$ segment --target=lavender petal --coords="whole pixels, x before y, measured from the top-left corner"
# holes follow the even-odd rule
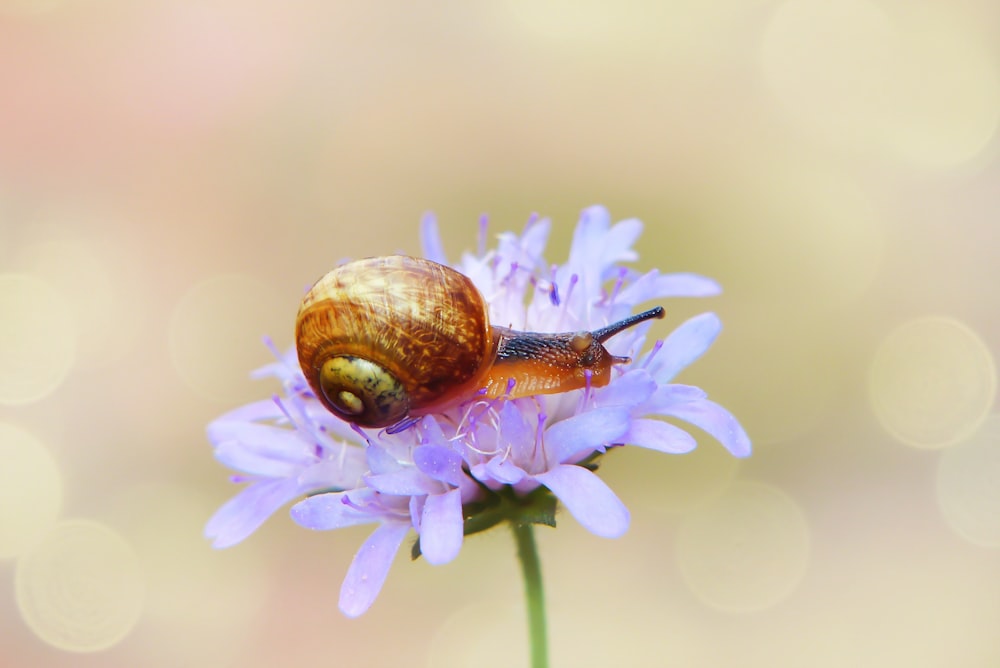
[[[266,458],[278,459],[288,462],[299,462],[308,461],[313,458],[313,445],[303,439],[299,432],[266,424],[224,421],[216,421],[207,426],[208,439],[217,446],[216,453],[224,447],[233,445],[252,451],[255,455]]]
[[[329,530],[373,522],[377,520],[379,516],[360,510],[352,504],[347,503],[347,492],[333,492],[311,496],[296,503],[290,510],[291,517],[299,525],[312,530]]]
[[[695,386],[671,383],[659,386],[652,397],[641,407],[646,413],[663,413],[667,407],[680,403],[702,400],[708,396],[702,389]]]
[[[447,483],[456,487],[461,485],[465,476],[462,469],[463,461],[459,454],[446,446],[430,444],[419,447],[413,450],[413,462],[419,470],[433,479]]]
[[[542,474],[538,474],[534,477],[553,492],[582,526],[596,535],[609,538],[619,537],[627,530],[630,520],[629,511],[607,485],[598,477],[587,469],[573,465],[559,465]]]
[[[617,263],[635,261],[639,255],[631,248],[643,231],[643,223],[635,218],[620,221],[612,226],[601,241],[601,263],[603,267],[610,268]]]
[[[558,422],[547,429],[544,434],[546,446],[553,461],[566,463],[579,453],[594,450],[615,443],[619,443],[627,430],[629,422],[628,410],[623,407],[607,407],[592,410]]]
[[[675,405],[664,410],[665,414],[676,417],[702,429],[721,442],[734,456],[745,457],[751,454],[752,447],[748,436],[734,416],[721,406],[707,399]]]
[[[379,492],[392,495],[419,495],[437,492],[441,490],[441,484],[415,468],[411,467],[383,474],[365,476],[364,481],[371,488]]]
[[[676,426],[660,420],[643,418],[632,421],[625,439],[628,444],[662,452],[674,454],[685,453],[695,449],[697,443],[693,436]]]
[[[420,531],[420,540],[421,552],[429,563],[439,565],[452,561],[459,553],[463,540],[463,522],[461,493],[458,488],[445,493],[427,496],[421,516]]]
[[[515,461],[528,461],[535,446],[535,430],[526,421],[525,403],[517,401],[505,402],[499,411],[497,437],[497,450]]]
[[[358,617],[369,609],[377,597],[384,583],[393,560],[409,529],[409,525],[401,522],[387,522],[378,527],[369,537],[356,554],[349,568],[341,588],[339,603],[340,610],[349,617]]]
[[[697,359],[711,346],[721,329],[721,320],[713,313],[705,313],[687,320],[670,334],[665,340],[662,348],[648,365],[647,369],[659,383],[669,382],[677,373]]]
[[[595,407],[616,406],[636,406],[650,399],[658,387],[645,369],[638,368],[630,370],[620,377],[612,381],[609,385],[594,391],[593,402]]]
[[[277,479],[254,483],[225,503],[210,519],[205,528],[205,537],[212,539],[213,547],[221,549],[237,544],[254,532],[263,522],[282,506],[296,497],[300,493],[295,480]]]
[[[717,282],[709,278],[694,273],[679,273],[661,274],[655,269],[641,276],[634,282],[623,289],[618,296],[619,301],[632,305],[647,301],[674,298],[686,298],[715,296],[721,293],[721,288]]]
[[[509,458],[502,456],[497,456],[490,459],[482,470],[484,478],[488,478],[507,485],[512,485],[518,483],[526,477],[526,472],[515,464]]]
[[[447,264],[447,261],[436,218],[433,214],[428,212],[422,217],[420,225],[420,238],[423,251],[424,257],[435,262],[442,264]]]

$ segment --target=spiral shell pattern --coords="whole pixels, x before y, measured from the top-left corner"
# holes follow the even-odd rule
[[[319,375],[325,361],[336,357],[349,356],[369,360],[393,376],[407,391],[411,415],[423,414],[476,389],[492,362],[494,349],[485,301],[471,281],[460,273],[428,260],[398,255],[357,260],[330,271],[313,286],[301,303],[296,326],[296,341],[300,364],[312,389],[324,403],[328,403],[319,385]]]

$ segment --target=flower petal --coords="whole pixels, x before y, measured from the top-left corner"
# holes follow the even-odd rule
[[[214,514],[205,527],[205,535],[212,540],[213,548],[226,548],[242,541],[254,531],[279,508],[299,495],[300,491],[294,479],[277,479],[257,482],[244,489],[238,494],[227,502]]]
[[[598,477],[587,469],[573,465],[559,465],[544,473],[534,477],[553,492],[582,526],[596,535],[609,538],[619,537],[627,530],[630,520],[629,511],[607,485]]]
[[[629,423],[628,409],[622,407],[608,407],[595,409],[555,423],[545,431],[544,436],[547,450],[552,461],[562,463],[570,460],[579,453],[587,453],[614,443],[619,443],[627,430]]]
[[[425,474],[415,468],[411,467],[388,473],[365,476],[364,481],[371,488],[382,493],[394,495],[422,495],[441,491],[442,484],[433,480]]]
[[[373,474],[378,475],[396,472],[402,469],[403,465],[384,448],[380,445],[372,443],[365,448],[369,469]]]
[[[328,530],[368,523],[378,519],[377,515],[359,510],[355,505],[347,503],[347,492],[337,492],[314,495],[300,501],[291,508],[290,513],[293,520],[299,525],[312,530]]]
[[[666,384],[658,387],[651,398],[641,407],[646,413],[662,413],[669,407],[675,404],[702,400],[708,396],[702,389],[695,386],[680,384]]]
[[[436,218],[432,213],[428,212],[422,217],[420,225],[420,238],[424,256],[425,258],[441,264],[447,264],[447,261],[439,231]]]
[[[445,482],[457,487],[461,485],[465,476],[462,469],[463,461],[460,455],[452,449],[445,446],[432,444],[418,447],[413,450],[413,461],[417,468],[426,475],[436,480]]]
[[[662,274],[656,270],[652,270],[637,278],[634,282],[622,289],[618,296],[617,301],[632,305],[638,304],[646,301],[673,298],[702,297],[714,296],[721,293],[721,288],[717,282],[709,278],[694,273],[678,273]]]
[[[718,282],[710,278],[694,273],[679,273],[662,274],[658,282],[659,298],[690,297],[709,297],[721,294],[722,289]]]
[[[639,255],[631,248],[643,231],[643,224],[640,220],[632,218],[623,220],[613,225],[601,241],[601,262],[604,267],[613,268],[612,265],[622,262],[635,261]]]
[[[687,320],[676,329],[666,338],[662,347],[646,367],[656,380],[661,383],[669,382],[677,373],[697,359],[711,346],[721,329],[721,320],[713,313],[705,313]]]
[[[581,212],[574,234],[567,263],[556,270],[556,282],[571,308],[566,310],[575,311],[580,317],[588,317],[592,301],[601,291],[601,283],[606,279],[605,243],[611,221],[609,212],[602,206],[591,206]],[[570,286],[575,279],[578,283],[571,293]]]
[[[429,563],[437,565],[449,562],[457,556],[461,548],[463,540],[463,522],[461,492],[458,488],[443,494],[435,494],[427,497],[421,516],[420,531],[420,551]]]
[[[515,264],[520,268],[530,272],[538,268],[543,262],[542,253],[547,242],[550,229],[550,220],[533,217],[527,221],[522,235],[510,233],[503,233],[498,236],[497,256],[501,258],[503,263],[509,266]]]
[[[498,413],[496,436],[497,450],[518,462],[530,462],[534,452],[536,431],[528,425],[526,418],[530,400],[506,401]]]
[[[282,419],[284,415],[273,398],[256,401],[229,411],[210,423],[209,430],[213,424],[223,422],[247,422]]]
[[[340,610],[349,617],[358,617],[369,609],[378,595],[383,585],[394,558],[409,529],[409,525],[401,522],[387,522],[378,527],[369,537],[356,554],[349,568],[341,588],[339,603]]]
[[[361,445],[366,442],[358,432],[354,430],[348,422],[334,415],[324,406],[312,397],[304,404],[302,413],[305,419],[313,424],[320,432],[324,433],[332,439],[336,438],[344,442]]]
[[[594,391],[593,396],[593,402],[595,407],[614,406],[636,406],[648,400],[654,393],[657,387],[656,383],[645,369],[638,368],[630,370],[620,377],[613,380],[609,385]]]
[[[217,446],[229,444],[237,444],[241,447],[253,452],[257,456],[291,462],[308,461],[314,457],[314,446],[303,438],[302,434],[295,430],[271,425],[248,422],[215,420],[207,426],[208,439]]]
[[[302,488],[309,491],[335,488],[340,489],[347,489],[357,487],[367,469],[364,454],[358,447],[352,447],[344,451],[343,455],[333,460],[322,460],[300,472],[297,478]]]
[[[490,459],[485,466],[483,472],[491,479],[509,485],[518,483],[526,477],[526,472],[515,464],[508,458],[501,456],[497,456]]]
[[[305,463],[272,458],[261,454],[249,449],[237,441],[228,441],[215,447],[214,454],[219,462],[232,469],[246,473],[256,477],[273,478],[283,478],[296,475]]]
[[[572,266],[596,266],[600,262],[602,242],[611,222],[610,214],[604,206],[595,205],[584,209],[581,213],[572,240],[567,265]]]
[[[677,404],[666,409],[663,413],[676,417],[692,424],[702,429],[720,441],[734,456],[745,457],[751,454],[752,447],[748,436],[734,416],[721,406],[707,399],[697,401]]]
[[[625,439],[628,444],[667,453],[677,454],[691,451],[698,445],[693,436],[676,426],[660,420],[643,418],[633,420]]]

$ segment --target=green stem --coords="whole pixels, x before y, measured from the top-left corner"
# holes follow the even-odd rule
[[[548,654],[544,596],[540,563],[531,523],[521,523],[514,521],[512,525],[517,545],[525,587],[531,651],[531,668],[548,668]]]

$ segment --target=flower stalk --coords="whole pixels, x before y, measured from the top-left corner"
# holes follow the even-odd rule
[[[548,646],[544,591],[539,557],[532,524],[525,522],[511,522],[517,546],[517,550],[524,582],[528,622],[531,663],[532,668],[548,668]]]

